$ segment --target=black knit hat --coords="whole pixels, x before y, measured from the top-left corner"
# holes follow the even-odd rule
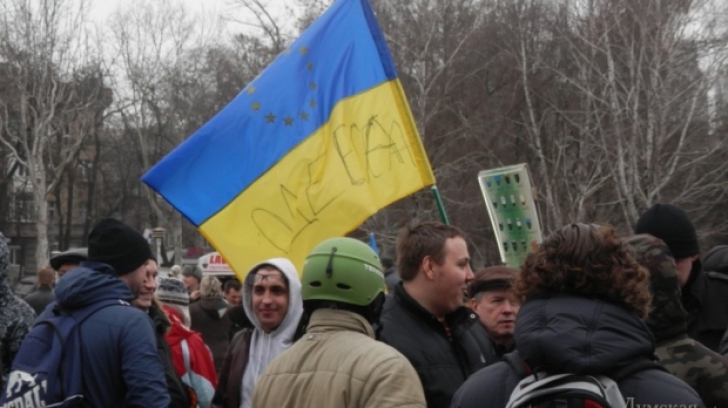
[[[635,227],[635,234],[642,234],[646,233],[661,239],[666,243],[675,259],[681,259],[699,254],[699,247],[695,228],[686,213],[678,207],[668,204],[656,204],[641,215]]]
[[[98,222],[89,235],[88,240],[88,260],[105,263],[113,267],[117,275],[124,275],[137,269],[149,259],[155,259],[148,242],[140,233],[120,221],[108,217]]]

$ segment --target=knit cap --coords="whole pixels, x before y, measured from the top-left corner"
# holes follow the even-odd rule
[[[695,228],[693,224],[685,212],[681,209],[673,205],[667,204],[656,204],[641,215],[635,227],[635,234],[649,234],[660,239],[666,243],[676,261],[677,260],[699,254],[699,246]]]
[[[118,220],[107,218],[98,222],[89,235],[88,240],[88,261],[101,262],[112,266],[117,275],[124,275],[137,269],[150,259],[155,259],[148,242],[139,232]]]
[[[189,305],[189,295],[185,286],[182,282],[177,279],[171,278],[161,278],[159,281],[155,294],[159,300],[164,303],[168,303],[182,305]]]

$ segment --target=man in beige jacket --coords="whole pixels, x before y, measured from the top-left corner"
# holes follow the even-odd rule
[[[405,357],[393,348],[376,340],[371,324],[378,319],[384,300],[384,278],[378,256],[365,243],[349,238],[333,238],[320,243],[307,258],[302,275],[302,294],[305,311],[311,315],[306,334],[292,346],[273,360],[259,380],[253,395],[252,408],[277,407],[285,408],[302,407],[331,408],[345,407],[362,408],[413,407],[426,408],[423,389],[414,369]]]

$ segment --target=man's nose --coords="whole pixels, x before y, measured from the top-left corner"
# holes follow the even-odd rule
[[[468,282],[472,281],[474,278],[474,274],[470,266],[468,265],[466,270],[466,274],[465,281]]]

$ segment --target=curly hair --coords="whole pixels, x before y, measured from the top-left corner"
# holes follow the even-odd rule
[[[514,292],[524,302],[536,296],[545,294],[566,293],[578,296],[598,299],[619,305],[645,319],[649,313],[651,298],[649,287],[649,273],[635,261],[629,248],[621,240],[612,226],[602,225],[571,224],[555,232],[545,239],[536,252],[529,254],[521,268],[521,272],[514,286]]]

